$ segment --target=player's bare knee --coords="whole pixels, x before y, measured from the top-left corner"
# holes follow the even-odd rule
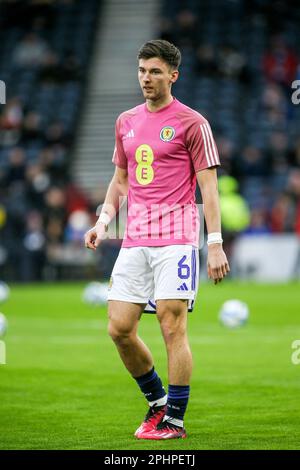
[[[128,336],[128,331],[125,330],[119,326],[114,324],[115,323],[110,322],[108,326],[108,333],[114,342],[118,342],[120,341],[127,336]]]
[[[157,315],[164,340],[167,345],[171,344],[179,338],[179,339],[184,337],[186,333],[186,304],[181,301],[173,301],[171,302],[161,302],[159,306]]]
[[[108,325],[108,333],[114,342],[119,344],[123,343],[130,342],[134,336],[134,331],[131,325],[124,323],[113,321],[111,320]]]
[[[132,307],[126,310],[127,306],[118,302],[110,301],[108,307],[108,316],[109,320],[108,327],[108,333],[115,343],[121,344],[122,343],[128,343],[133,341],[136,339],[138,322],[140,316],[140,312],[135,309],[132,312]]]
[[[180,322],[173,321],[163,320],[160,324],[161,329],[164,340],[167,345],[170,344],[174,343],[174,341],[180,340],[184,338],[186,334],[186,330],[185,325]]]

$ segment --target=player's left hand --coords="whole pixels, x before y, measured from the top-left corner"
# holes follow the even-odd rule
[[[207,269],[208,277],[213,280],[215,285],[222,280],[227,274],[230,270],[229,264],[226,256],[224,252],[221,244],[213,244],[208,246]]]

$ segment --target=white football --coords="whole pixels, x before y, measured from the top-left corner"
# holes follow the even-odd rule
[[[107,303],[108,287],[108,283],[92,282],[91,281],[85,288],[83,292],[83,296],[82,297],[84,302],[85,302],[92,305],[104,305]]]
[[[234,328],[239,327],[243,325],[248,321],[249,315],[249,309],[246,303],[236,299],[232,299],[225,302],[222,306],[219,313],[219,319],[221,323],[225,326],[229,328]]]
[[[7,328],[7,324],[8,326],[7,320],[4,314],[2,313],[0,313],[0,338],[5,335]]]
[[[5,282],[1,281],[0,282],[0,303],[5,302],[8,298],[10,294],[10,290],[8,286]]]

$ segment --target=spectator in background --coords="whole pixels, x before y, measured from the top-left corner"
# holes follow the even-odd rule
[[[219,175],[231,175],[235,177],[237,172],[236,171],[236,164],[238,159],[235,153],[235,149],[234,144],[228,137],[224,136],[218,136],[216,139],[217,148],[219,149],[219,153],[222,164],[218,172]]]
[[[17,97],[12,97],[7,103],[4,107],[3,111],[0,118],[0,145],[7,147],[9,146],[16,145],[19,141],[21,135],[21,131],[23,120],[23,108],[21,100]]]
[[[271,166],[271,170],[274,175],[286,175],[288,171],[289,167],[289,157],[288,138],[285,132],[280,131],[276,131],[271,134],[267,151],[268,161]]]
[[[49,217],[46,222],[45,225],[46,234],[47,246],[48,246],[50,250],[54,247],[55,247],[63,243],[64,237],[64,222],[59,217],[53,216],[55,217]]]
[[[50,180],[56,184],[64,185],[67,177],[67,166],[65,150],[63,146],[59,145],[45,147],[41,150],[38,156],[38,160],[41,165],[47,173]]]
[[[188,9],[183,9],[177,14],[174,29],[174,39],[177,46],[182,48],[187,47],[195,48],[197,44],[198,30],[198,18],[196,14],[192,11]]]
[[[18,97],[12,97],[7,103],[1,116],[1,129],[19,129],[21,126],[23,118],[23,109],[21,101]]]
[[[49,188],[45,195],[45,200],[44,219],[46,230],[46,237],[49,243],[54,244],[62,243],[64,239],[64,229],[67,219],[65,204],[65,194],[62,188],[53,186]]]
[[[285,89],[290,90],[291,82],[295,79],[297,70],[298,60],[296,53],[286,45],[284,38],[280,35],[276,35],[271,38],[269,50],[266,51],[263,57],[263,71],[266,79],[272,82],[274,82],[280,85]]]
[[[5,208],[7,215],[7,222],[4,231],[3,243],[4,247],[7,251],[7,261],[10,265],[13,271],[14,279],[21,279],[21,273],[20,264],[23,251],[22,240],[26,223],[26,215],[28,211],[28,204],[26,199],[24,183],[20,180],[16,180],[10,184],[7,190],[7,196],[4,201]]]
[[[237,168],[237,172],[240,178],[251,177],[258,177],[265,176],[269,175],[270,169],[265,155],[262,150],[252,145],[250,145],[244,148],[238,161],[236,164]]]
[[[22,147],[17,147],[10,150],[9,156],[8,167],[6,175],[6,184],[9,188],[15,181],[25,182],[26,156],[24,151]]]
[[[67,178],[67,154],[71,145],[72,137],[70,133],[65,130],[65,126],[61,121],[57,120],[49,124],[43,132],[41,140],[43,144],[38,154],[38,159],[39,161],[48,173],[52,181],[59,183],[64,183]]]
[[[295,202],[299,201],[300,199],[300,169],[291,169],[289,176],[287,185],[287,189],[290,194],[293,198]]]
[[[261,107],[261,117],[263,120],[263,127],[272,131],[277,128],[286,130],[289,116],[288,112],[289,110],[288,105],[287,98],[283,92],[279,85],[270,83],[265,86],[262,95],[260,109]]]
[[[271,233],[271,231],[267,223],[268,215],[265,209],[260,207],[256,207],[251,210],[249,227],[245,230],[244,234],[256,235],[267,234]]]
[[[36,281],[41,280],[45,262],[45,254],[46,242],[43,230],[43,223],[41,213],[35,210],[28,213],[26,219],[26,226],[23,241],[23,252],[20,261],[21,280],[25,282]]]
[[[228,44],[221,47],[218,52],[218,58],[217,62],[220,76],[227,78],[239,80],[242,83],[248,83],[250,78],[249,71],[247,65],[246,58],[242,52],[237,50],[234,46]]]
[[[294,142],[294,146],[291,152],[290,157],[292,158],[290,158],[292,166],[293,166],[300,169],[300,138],[299,138]]]
[[[82,79],[82,72],[81,67],[79,61],[76,56],[72,51],[68,51],[61,65],[62,79],[63,82],[76,81],[78,81]]]
[[[50,179],[49,175],[42,166],[40,162],[31,163],[31,164],[27,166],[26,171],[26,198],[30,207],[35,208],[41,212],[44,210],[45,204],[44,195],[50,187]]]
[[[76,57],[71,51],[67,52],[62,62],[59,61],[57,54],[54,53],[54,51],[49,50],[43,58],[41,64],[41,69],[39,75],[39,79],[42,84],[63,84],[72,81],[79,81],[82,77],[82,73],[79,61]]]
[[[289,188],[292,193],[292,197],[294,198],[295,208],[295,224],[294,226],[296,234],[300,237],[300,169],[297,168],[297,170],[294,170],[290,176],[289,187]]]
[[[91,213],[89,209],[90,202],[82,190],[75,185],[72,181],[65,186],[66,210],[68,215],[75,211],[80,211],[89,212],[89,216],[92,217],[93,214],[96,218],[96,210]]]
[[[26,145],[34,143],[38,141],[42,141],[43,137],[43,133],[41,123],[41,118],[40,114],[35,111],[29,111],[25,116],[23,122],[22,128],[21,139],[22,144]]]
[[[299,61],[297,68],[296,75],[295,79],[298,80],[300,80],[300,63]]]
[[[276,199],[271,210],[270,218],[271,230],[274,233],[278,233],[293,232],[295,223],[295,208],[291,197],[288,192],[284,192],[279,195]]]
[[[217,76],[218,70],[218,65],[216,56],[215,51],[213,45],[209,44],[202,44],[196,48],[196,54],[195,73],[201,77],[209,77],[213,78],[213,77]]]
[[[300,169],[296,168],[291,171],[289,177],[287,187],[287,189],[292,199],[294,206],[294,231],[298,234],[296,235],[300,236]]]
[[[39,79],[42,84],[60,83],[62,80],[62,73],[58,57],[52,50],[48,50],[42,58],[41,63],[41,69],[39,75]]]
[[[51,122],[45,131],[45,142],[47,146],[55,145],[57,144],[61,144],[65,146],[67,148],[69,147],[71,143],[72,137],[69,132],[67,132],[64,125],[61,121],[57,120]]]
[[[158,23],[159,37],[164,40],[174,43],[176,41],[175,36],[175,25],[173,20],[169,17],[164,16],[159,18]]]
[[[48,50],[48,47],[43,39],[40,38],[36,33],[30,32],[25,35],[25,36],[17,46],[13,54],[13,61],[16,66],[21,67],[33,67],[42,65],[44,57]]]

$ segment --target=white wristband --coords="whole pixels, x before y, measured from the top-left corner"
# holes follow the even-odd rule
[[[219,232],[212,232],[214,233],[209,233],[207,239],[207,245],[215,244],[224,242],[223,241],[222,236],[223,235]]]
[[[98,223],[102,223],[106,226],[108,226],[110,222],[111,218],[110,217],[107,213],[103,212],[100,215],[98,220],[96,224]]]

